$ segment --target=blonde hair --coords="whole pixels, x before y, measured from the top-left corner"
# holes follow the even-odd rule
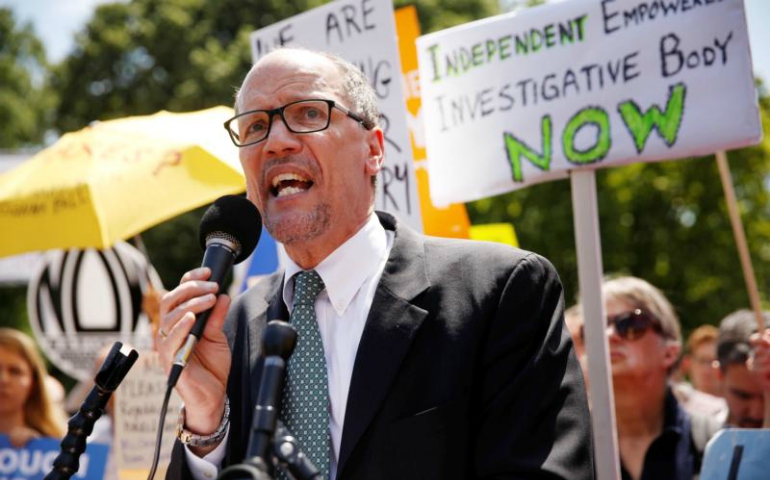
[[[602,287],[603,297],[624,301],[654,316],[660,321],[664,338],[681,346],[682,342],[681,329],[678,318],[672,305],[660,290],[643,279],[630,276],[622,276],[605,280]]]
[[[54,437],[62,437],[65,433],[65,414],[54,402],[46,387],[47,370],[32,338],[18,330],[2,327],[0,331],[0,346],[22,357],[30,367],[33,377],[32,388],[24,406],[24,415],[26,426],[37,431],[43,436]]]
[[[701,345],[705,343],[712,343],[716,344],[719,332],[718,328],[712,325],[702,325],[693,330],[689,336],[687,342],[687,350],[691,353]]]

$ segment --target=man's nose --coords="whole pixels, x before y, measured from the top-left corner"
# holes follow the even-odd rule
[[[270,133],[265,141],[265,151],[278,155],[281,155],[294,152],[301,148],[301,143],[297,134],[291,131],[287,126],[281,115],[274,115],[271,121]]]

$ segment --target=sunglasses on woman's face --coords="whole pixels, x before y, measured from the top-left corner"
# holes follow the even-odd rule
[[[659,320],[652,315],[638,308],[631,311],[621,313],[607,318],[607,325],[613,327],[619,336],[623,339],[632,341],[640,338],[651,328],[658,333],[662,335],[662,327]],[[581,325],[580,335],[583,339],[583,329]]]
[[[608,317],[608,326],[613,326],[618,335],[625,340],[635,340],[640,338],[651,328],[658,333],[662,334],[662,328],[658,319],[652,315],[638,308],[631,311]]]

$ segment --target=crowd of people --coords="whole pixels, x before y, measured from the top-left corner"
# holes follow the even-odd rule
[[[735,311],[721,320],[718,327],[708,324],[697,327],[689,335],[684,353],[680,324],[674,309],[661,290],[640,278],[621,276],[603,281],[603,296],[607,318],[606,334],[609,347],[622,478],[626,480],[643,480],[661,478],[682,479],[697,478],[707,442],[722,428],[769,428],[770,424],[770,335],[767,331],[760,335],[754,312],[746,309]],[[584,320],[580,305],[576,304],[565,311],[565,322],[573,338],[581,364],[586,365],[583,332]],[[764,312],[764,323],[770,322],[770,312]],[[583,369],[588,384],[588,372]]]
[[[627,276],[608,279],[602,284],[607,318],[606,334],[609,347],[622,478],[635,480],[659,478],[688,479],[697,477],[707,441],[723,428],[770,428],[770,406],[766,400],[770,395],[770,338],[767,333],[760,336],[754,312],[741,309],[723,318],[717,327],[707,324],[695,328],[686,340],[684,353],[680,325],[674,308],[659,289],[641,279]],[[0,434],[7,435],[12,446],[21,448],[31,439],[43,437],[61,438],[66,430],[66,414],[73,414],[77,407],[78,389],[88,388],[87,382],[80,384],[69,396],[70,409],[65,412],[62,384],[50,376],[32,338],[16,329],[0,328]],[[584,345],[584,321],[580,306],[576,304],[565,311],[565,324],[572,335],[577,356],[588,385],[587,354]],[[770,312],[765,312],[764,319],[770,323]]]

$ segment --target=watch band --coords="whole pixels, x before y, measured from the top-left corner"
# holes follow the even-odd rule
[[[182,444],[194,447],[205,447],[217,444],[222,440],[228,431],[230,411],[229,398],[225,397],[225,407],[222,419],[219,426],[212,434],[206,435],[199,435],[191,432],[185,429],[185,408],[183,404],[180,409],[176,431],[177,437]]]

